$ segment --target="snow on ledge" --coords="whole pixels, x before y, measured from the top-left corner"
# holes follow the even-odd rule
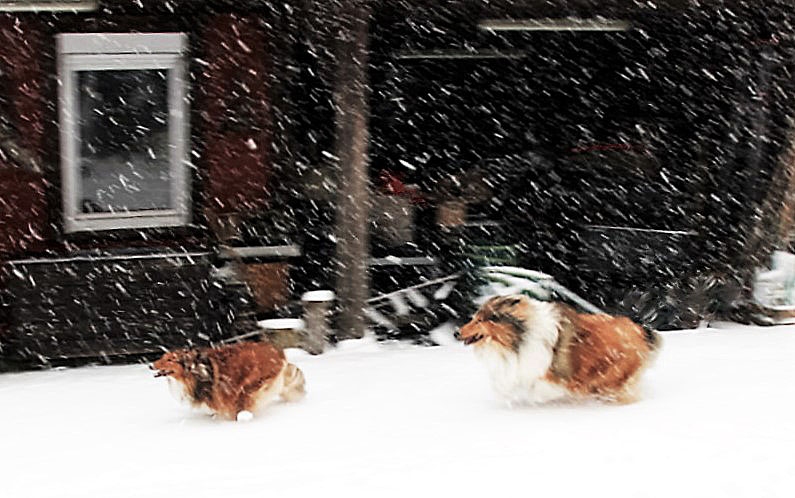
[[[256,323],[259,327],[268,330],[303,330],[305,326],[304,320],[292,318],[281,318],[277,319],[272,319],[262,320]]]
[[[335,300],[335,293],[330,290],[317,290],[315,291],[311,291],[305,292],[302,296],[301,300],[309,302],[327,302]]]

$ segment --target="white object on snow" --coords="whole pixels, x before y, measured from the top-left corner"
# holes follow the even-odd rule
[[[253,414],[249,411],[243,410],[238,413],[236,418],[238,422],[248,422],[252,420],[253,418]]]

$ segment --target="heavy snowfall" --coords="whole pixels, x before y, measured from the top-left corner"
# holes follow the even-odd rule
[[[786,0],[482,0],[194,1],[0,0],[0,498],[101,497],[202,497],[455,496],[554,498],[795,497],[795,66],[795,8]],[[656,330],[663,336],[661,353],[643,378],[642,395],[634,404],[570,401],[510,407],[495,394],[485,368],[454,334],[485,295],[523,293],[541,300],[561,300],[583,312],[628,317],[649,351]],[[235,365],[250,380],[285,354],[306,376],[307,397],[295,403],[277,403],[252,419],[226,422],[178,401],[146,362],[175,349],[206,360],[202,388],[223,377],[200,348],[257,339],[273,342],[272,357]],[[570,354],[575,322],[563,315],[543,344],[549,354]],[[506,342],[516,350],[528,322],[497,314],[516,329]],[[608,344],[591,356],[612,368],[621,352]]]
[[[794,415],[795,326],[762,328],[716,323],[713,328],[664,333],[664,349],[644,381],[644,399],[631,405],[565,403],[509,408],[494,396],[485,373],[470,350],[453,340],[449,326],[433,331],[440,347],[414,347],[365,339],[346,341],[324,355],[311,356],[299,350],[288,350],[288,358],[306,372],[308,396],[298,403],[276,405],[248,423],[216,421],[173,400],[163,379],[155,379],[146,365],[90,367],[0,375],[3,497],[127,496],[131,497],[306,496],[394,496],[412,493],[428,496],[463,496],[718,497],[789,497],[795,488]]]

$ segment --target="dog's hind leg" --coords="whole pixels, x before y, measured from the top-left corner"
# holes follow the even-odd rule
[[[284,377],[284,385],[281,392],[281,397],[286,401],[297,401],[305,396],[305,379],[301,369],[288,362],[282,374]]]
[[[283,389],[284,382],[283,373],[279,373],[276,377],[271,379],[261,386],[254,392],[248,396],[249,409],[252,413],[259,414],[263,413],[267,407],[273,403]]]
[[[631,376],[623,385],[623,386],[614,393],[606,398],[609,402],[617,404],[630,404],[638,401],[642,398],[641,377],[643,369],[641,369]]]
[[[286,401],[295,401],[300,399],[305,395],[304,386],[304,378],[302,373],[297,367],[287,362],[280,373],[251,396],[251,411],[258,414],[262,413],[279,396]]]

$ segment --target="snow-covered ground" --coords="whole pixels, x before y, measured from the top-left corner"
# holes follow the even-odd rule
[[[100,367],[0,375],[0,497],[224,497],[369,496],[682,497],[795,497],[795,327],[735,328],[666,333],[664,350],[646,379],[646,399],[632,406],[562,405],[508,409],[494,397],[483,370],[470,351],[455,343],[429,349],[379,345],[367,340],[353,341],[317,358],[294,350],[288,356],[305,371],[309,395],[300,403],[275,405],[267,415],[247,423],[222,422],[192,413],[171,398],[164,379],[155,379],[144,365]]]

